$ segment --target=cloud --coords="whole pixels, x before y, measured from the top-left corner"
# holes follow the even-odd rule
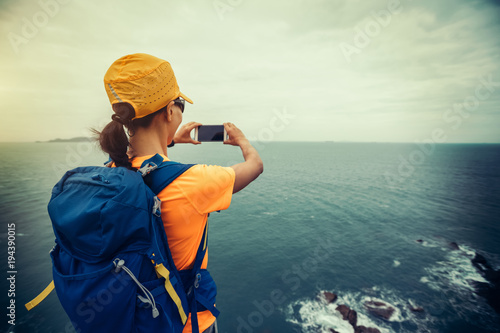
[[[34,16],[43,11],[40,1],[0,1],[0,34],[5,37],[1,41],[0,68],[3,74],[0,86],[4,107],[2,113],[5,120],[0,126],[0,141],[29,141],[81,135],[82,131],[110,118],[111,112],[103,87],[102,78],[109,65],[122,55],[138,52],[150,53],[171,61],[182,90],[196,102],[186,110],[185,119],[206,123],[235,122],[250,136],[255,136],[273,117],[273,110],[285,108],[297,117],[274,138],[281,140],[414,141],[426,136],[429,131],[439,126],[450,127],[443,119],[443,112],[472,95],[482,76],[491,75],[500,82],[500,18],[500,7],[492,1],[400,1],[398,14],[391,14],[389,24],[381,25],[365,47],[356,47],[356,39],[369,26],[376,29],[377,17],[397,5],[396,0],[380,1],[315,0],[311,1],[221,1],[230,7],[222,14],[214,5],[215,1],[166,2],[146,1],[66,2],[26,44],[20,44],[17,55],[7,37],[12,32],[22,36],[24,21],[33,22]],[[464,120],[460,131],[450,130],[450,140],[467,142],[500,141],[497,129],[500,124],[500,87],[475,110],[474,116]],[[340,47],[343,42],[358,49],[348,60]],[[43,4],[61,0],[42,0]]]

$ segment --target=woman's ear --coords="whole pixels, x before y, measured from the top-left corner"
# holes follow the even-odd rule
[[[174,101],[172,101],[167,105],[167,109],[165,113],[165,116],[168,122],[171,122],[173,118],[173,111]]]

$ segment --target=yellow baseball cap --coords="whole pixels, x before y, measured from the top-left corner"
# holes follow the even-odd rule
[[[109,68],[104,77],[105,88],[109,99],[112,105],[123,102],[131,104],[135,111],[135,116],[133,119],[141,118],[155,112],[164,107],[171,101],[181,97],[193,105],[193,101],[183,94],[180,90],[172,68],[169,62],[147,54],[137,53],[122,57],[115,61]]]

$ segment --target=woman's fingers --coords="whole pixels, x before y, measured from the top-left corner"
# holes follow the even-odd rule
[[[197,122],[190,122],[186,124],[187,128],[191,129],[190,130],[194,129],[194,128],[202,125],[201,123]]]

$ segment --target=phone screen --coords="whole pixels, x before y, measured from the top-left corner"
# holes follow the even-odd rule
[[[198,127],[198,141],[206,142],[217,141],[224,141],[224,126],[222,125],[203,125]]]

